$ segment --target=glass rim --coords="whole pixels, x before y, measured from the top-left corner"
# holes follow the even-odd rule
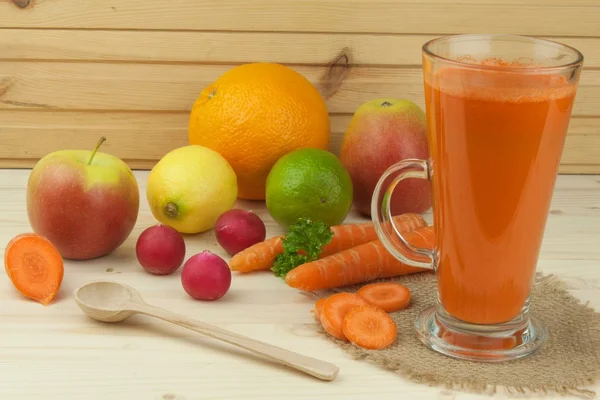
[[[487,70],[492,70],[527,73],[535,73],[555,71],[560,71],[571,68],[580,67],[584,61],[584,57],[582,53],[572,46],[551,40],[531,36],[507,34],[456,34],[454,35],[445,35],[429,40],[422,45],[422,53],[434,60],[440,61],[464,68]],[[576,58],[575,60],[561,65],[533,67],[513,67],[489,65],[483,65],[455,60],[442,56],[433,52],[430,47],[438,42],[447,40],[453,38],[463,38],[467,39],[484,38],[501,38],[525,40],[542,45],[549,45],[558,48],[562,48],[570,50]]]

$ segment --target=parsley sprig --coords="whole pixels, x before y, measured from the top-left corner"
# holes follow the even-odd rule
[[[333,232],[327,224],[321,221],[313,221],[307,217],[302,217],[289,227],[288,231],[282,239],[282,242],[284,251],[276,256],[275,262],[271,269],[279,277],[284,278],[289,271],[302,264],[317,260],[324,246],[330,242],[333,236]]]

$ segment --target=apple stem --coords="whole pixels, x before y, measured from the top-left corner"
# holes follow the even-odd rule
[[[165,205],[164,210],[166,215],[171,218],[175,218],[179,215],[178,208],[176,204],[172,202],[170,202]]]
[[[103,135],[99,140],[91,154],[89,159],[87,165],[91,165],[93,159],[99,148],[106,139]]]

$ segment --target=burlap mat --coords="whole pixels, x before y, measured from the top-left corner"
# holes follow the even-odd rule
[[[568,292],[566,284],[554,276],[544,276],[538,274],[536,286],[532,293],[530,305],[533,313],[545,323],[549,332],[549,340],[539,352],[524,359],[498,364],[457,360],[434,352],[420,342],[413,327],[413,323],[419,311],[435,303],[436,283],[433,273],[421,273],[392,279],[408,286],[412,293],[411,305],[406,309],[391,314],[398,326],[398,338],[392,346],[384,350],[374,351],[365,350],[338,340],[326,334],[319,324],[319,332],[335,342],[356,359],[362,359],[393,371],[402,376],[418,383],[480,393],[494,393],[501,391],[514,395],[532,394],[538,395],[569,395],[587,399],[595,398],[596,393],[589,388],[600,376],[600,314],[587,305],[582,303]],[[354,292],[362,285],[358,285],[334,290]]]

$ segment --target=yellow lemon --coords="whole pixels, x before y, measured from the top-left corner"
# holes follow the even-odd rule
[[[232,166],[218,152],[202,146],[191,145],[175,149],[166,154],[154,167],[150,172],[147,183],[146,194],[152,213],[158,221],[173,228],[182,233],[192,234],[206,231],[213,228],[219,216],[234,207],[238,193],[237,178]]]

